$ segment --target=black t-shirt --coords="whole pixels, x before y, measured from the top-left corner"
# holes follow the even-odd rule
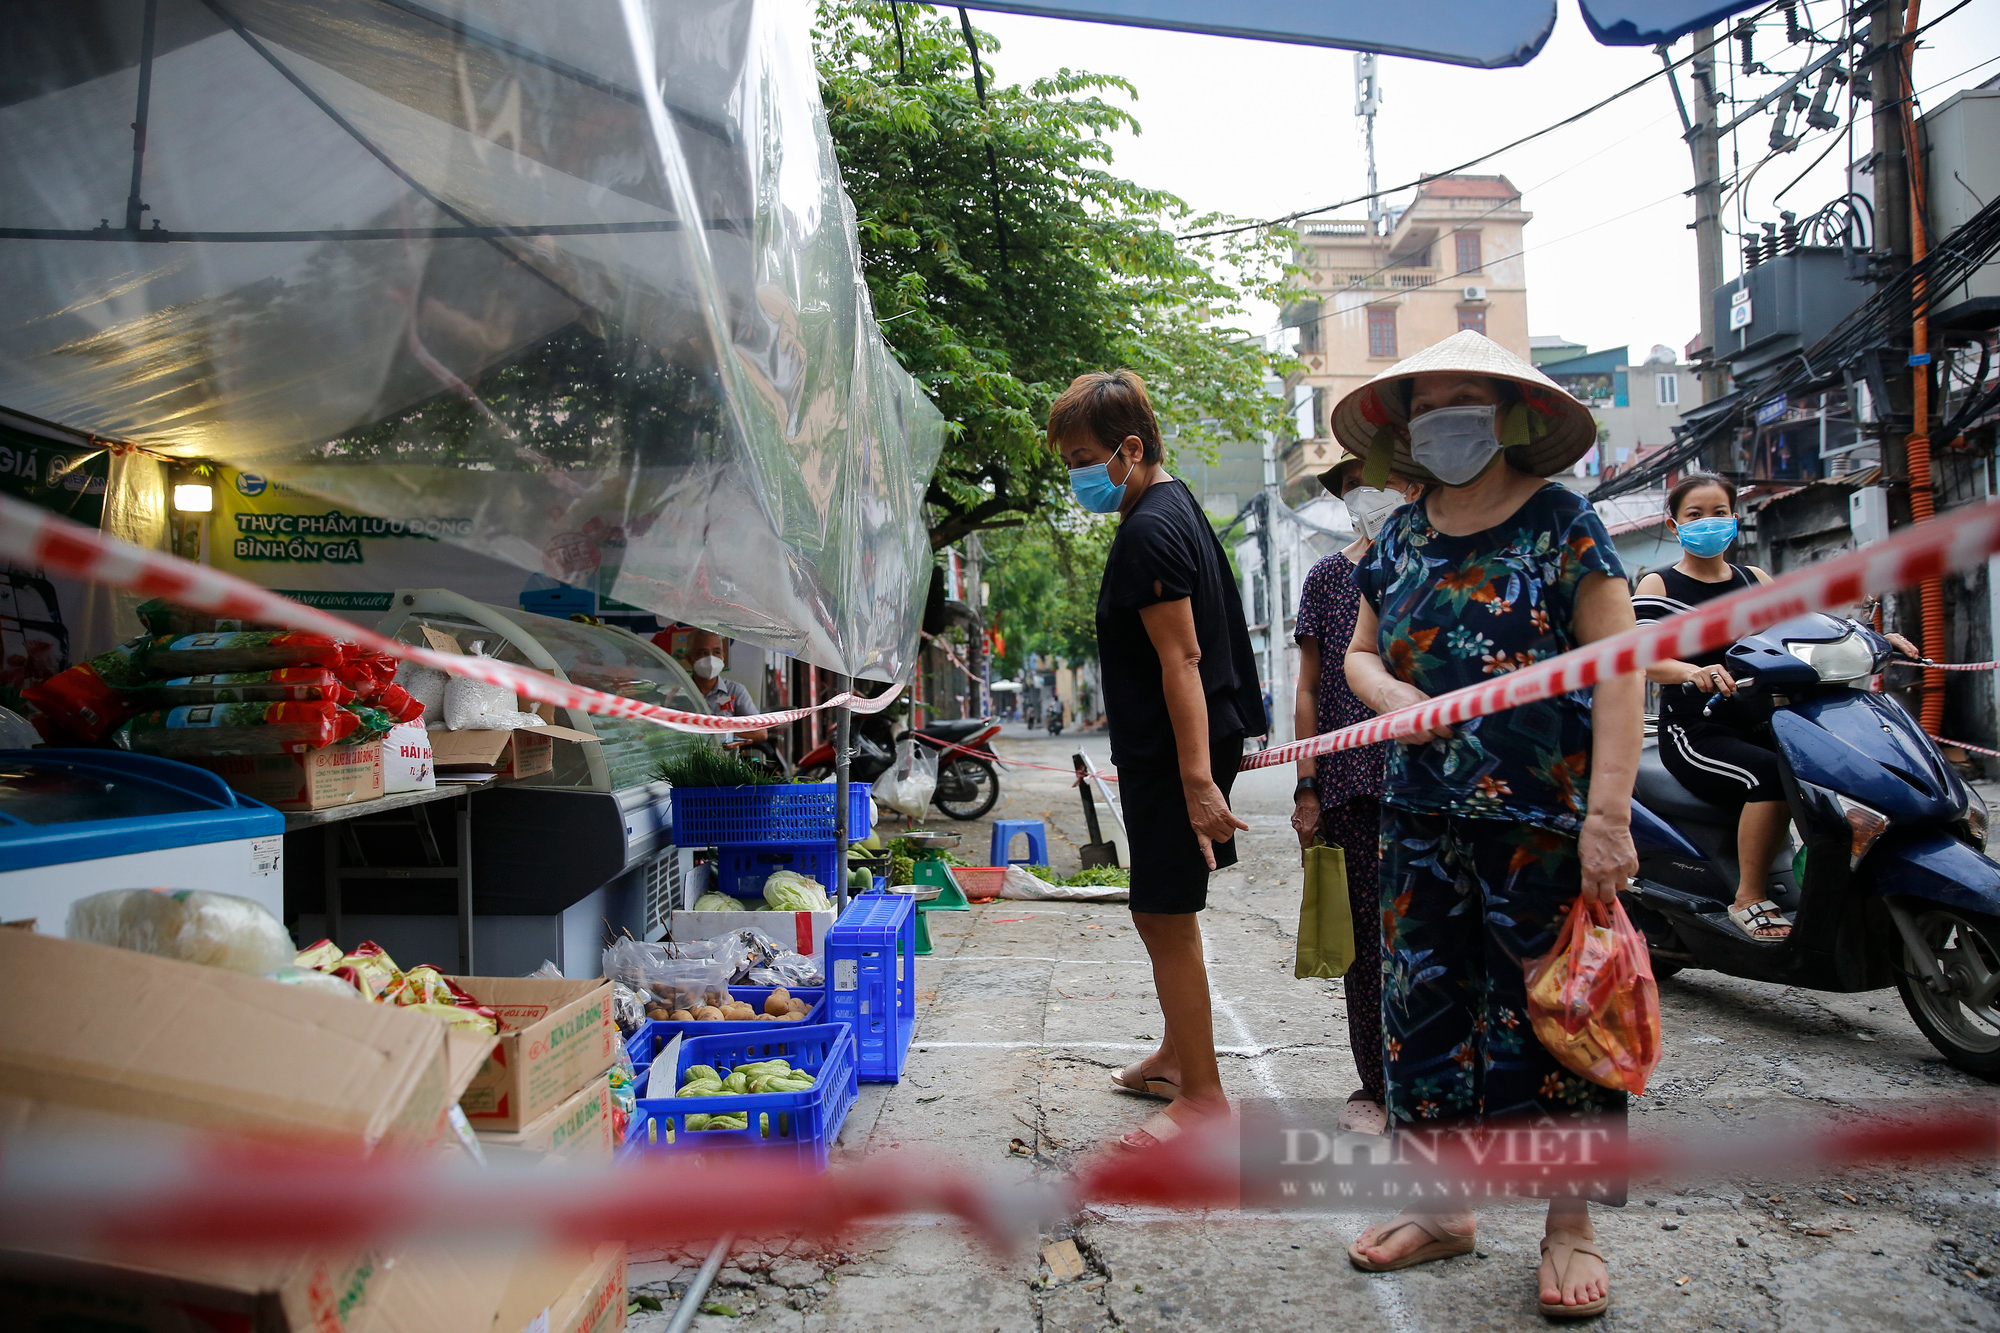
[[[1184,483],[1165,479],[1147,488],[1132,513],[1123,519],[1109,551],[1096,612],[1104,697],[1114,764],[1176,758],[1176,743],[1165,700],[1160,660],[1138,612],[1156,603],[1189,599],[1201,658],[1199,669],[1206,697],[1210,740],[1264,732],[1264,714],[1256,665],[1238,591],[1218,538]]]

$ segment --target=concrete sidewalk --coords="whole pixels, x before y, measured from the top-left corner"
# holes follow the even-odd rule
[[[1189,1216],[1130,1209],[1092,1211],[1016,1254],[992,1254],[951,1221],[920,1219],[862,1229],[829,1253],[808,1245],[749,1241],[710,1299],[737,1312],[704,1316],[698,1328],[903,1331],[1163,1329],[1517,1329],[1545,1327],[1534,1306],[1540,1209],[1524,1205],[1482,1213],[1477,1255],[1385,1276],[1355,1273],[1343,1251],[1367,1216],[1221,1213]],[[1149,1050],[1161,1031],[1143,950],[1122,906],[1002,902],[929,917],[936,954],[919,962],[919,1033],[901,1084],[866,1085],[840,1139],[839,1158],[914,1150],[976,1173],[1017,1180],[1064,1170],[1159,1107],[1109,1090],[1108,1074]],[[1988,1167],[1839,1172],[1805,1187],[1720,1179],[1684,1189],[1635,1181],[1629,1207],[1595,1212],[1615,1291],[1603,1328],[1852,1329],[2000,1326],[2000,1213]],[[1632,1109],[1635,1135],[1724,1128],[1746,1133],[1863,1102],[1960,1099],[2000,1110],[1995,1091],[1943,1065],[1890,992],[1834,997],[1686,971],[1661,986],[1668,1051],[1651,1089]],[[1249,822],[1240,866],[1215,876],[1204,922],[1225,1083],[1234,1098],[1343,1098],[1359,1084],[1347,1048],[1342,983],[1293,981],[1298,849],[1287,825],[1293,776],[1288,768],[1243,774],[1234,804]],[[1008,770],[997,816],[1045,819],[1057,867],[1074,868],[1083,832],[1079,801],[1063,773]],[[670,1300],[691,1258],[634,1256],[633,1286]],[[1002,752],[1065,769],[1078,737],[1003,736]],[[1075,1239],[1088,1268],[1081,1278],[1048,1286],[1038,1247],[1060,1237]],[[984,860],[984,825],[962,851]],[[1108,768],[1103,738],[1080,740]]]

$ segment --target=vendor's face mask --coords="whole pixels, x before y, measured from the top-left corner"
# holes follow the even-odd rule
[[[1112,483],[1109,478],[1108,462],[1071,469],[1069,473],[1073,492],[1080,506],[1090,512],[1104,514],[1118,512],[1126,491],[1126,482]],[[1127,467],[1125,479],[1129,480],[1134,464]]]
[[[1403,492],[1368,486],[1358,486],[1346,494],[1345,502],[1362,536],[1369,541],[1375,541],[1387,518],[1393,511],[1407,502]]]
[[[716,655],[707,655],[695,659],[693,663],[694,674],[701,679],[717,679],[725,667],[724,659]]]
[[[1438,408],[1415,418],[1408,424],[1412,459],[1448,486],[1462,486],[1476,479],[1490,466],[1502,448],[1495,429],[1497,408],[1491,404]]]

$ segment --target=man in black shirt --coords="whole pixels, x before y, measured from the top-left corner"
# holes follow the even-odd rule
[[[1166,1031],[1158,1052],[1112,1077],[1118,1090],[1169,1101],[1169,1108],[1119,1140],[1126,1147],[1143,1147],[1173,1137],[1202,1117],[1227,1113],[1216,1057],[1198,913],[1205,905],[1209,871],[1236,863],[1234,832],[1247,828],[1227,802],[1247,734],[1263,732],[1261,691],[1238,593],[1214,530],[1184,484],[1166,475],[1157,423],[1138,375],[1123,370],[1080,375],[1058,399],[1050,415],[1049,438],[1069,468],[1075,497],[1086,510],[1120,515],[1120,527],[1107,558],[1096,615],[1106,715],[1132,851],[1130,904],[1135,926],[1149,952]]]

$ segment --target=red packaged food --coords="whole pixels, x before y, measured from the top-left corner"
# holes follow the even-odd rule
[[[1658,993],[1645,938],[1631,923],[1620,902],[1587,904],[1578,896],[1550,954],[1527,964],[1528,1011],[1536,1038],[1565,1068],[1601,1086],[1640,1095],[1662,1055]]]
[[[157,675],[172,677],[213,673],[259,671],[287,667],[309,666],[338,667],[355,655],[355,645],[321,635],[292,631],[239,631],[195,634],[155,639],[147,652],[146,665]]]
[[[415,722],[424,716],[424,706],[401,687],[391,684],[363,702],[369,706],[386,712],[398,723]]]
[[[263,754],[300,754],[335,743],[361,727],[363,720],[348,708],[325,701],[304,702],[239,703],[187,706],[142,714],[123,725],[117,733],[118,744],[130,750],[174,759]]]
[[[152,682],[134,693],[154,708],[213,703],[304,701],[322,700],[338,704],[355,699],[355,691],[339,680],[333,670],[321,667],[298,667],[255,672],[221,673],[184,677]]]
[[[148,676],[141,660],[148,641],[138,638],[22,690],[22,698],[50,720],[46,725],[37,720],[37,729],[53,743],[59,738],[72,743],[97,744],[137,711],[141,701],[124,692],[145,682]]]

